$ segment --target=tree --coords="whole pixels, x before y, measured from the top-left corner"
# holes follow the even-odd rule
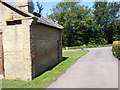
[[[110,30],[111,32],[112,30],[112,40],[115,41],[120,41],[120,20],[117,21],[111,24],[109,28]]]
[[[94,19],[97,23],[98,27],[99,25],[99,30],[98,30],[100,34],[99,35],[101,36],[98,36],[105,40],[109,43],[112,43],[113,33],[112,35],[113,31],[113,30],[110,29],[111,25],[113,25],[113,23],[117,21],[118,17],[118,14],[120,6],[120,2],[116,3],[118,2],[108,2],[110,3],[106,2],[95,2],[94,5],[94,10],[95,8],[93,15],[94,13]]]
[[[43,5],[38,1],[36,2],[37,12],[32,13],[36,16],[40,17],[41,15],[41,13],[43,9]]]
[[[120,35],[115,33],[119,33],[119,24],[118,20],[119,14],[118,14],[120,6],[120,2],[95,2],[93,8],[93,10],[87,6],[84,6],[80,5],[80,2],[59,2],[55,7],[51,9],[52,13],[53,14],[48,15],[48,18],[61,25],[64,26],[63,35],[63,45],[66,46],[73,46],[85,44],[101,44],[112,43],[116,38],[118,41],[119,36]],[[67,0],[69,1],[71,0]]]
[[[39,4],[41,3],[37,1],[37,6],[38,8],[37,13],[40,14],[41,14],[41,12],[43,9],[43,5]]]
[[[92,16],[90,13],[91,12],[90,8],[89,8],[86,6],[82,6],[81,7],[80,2],[61,2],[57,4],[56,7],[55,7],[51,9],[52,13],[53,14],[48,15],[48,18],[54,21],[63,26],[64,26],[63,35],[63,45],[66,46],[71,46],[80,45],[86,43],[88,43],[90,40],[90,38],[92,35],[93,34],[91,29],[89,28],[91,28]]]

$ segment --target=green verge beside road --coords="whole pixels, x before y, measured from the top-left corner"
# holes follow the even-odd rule
[[[63,50],[66,50],[66,48],[69,49],[78,49],[85,48],[89,48],[102,47],[108,47],[113,45],[111,44],[108,44],[104,45],[87,45],[75,46],[67,47],[63,47]]]
[[[0,90],[2,89],[2,80],[0,78]]]
[[[29,82],[18,80],[11,80],[3,79],[2,82],[2,87],[5,88],[42,88],[46,87],[55,80],[67,70],[65,69],[67,69],[73,64],[74,64],[76,60],[82,56],[83,56],[90,51],[86,50],[78,50],[76,51],[67,51],[63,52],[63,57],[67,59],[65,59],[55,67],[51,70],[45,72],[45,73],[40,76]]]

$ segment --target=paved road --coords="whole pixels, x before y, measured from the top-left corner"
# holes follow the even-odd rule
[[[54,82],[47,88],[118,88],[118,60],[115,58],[114,57],[111,52],[111,47],[105,47],[101,48],[91,48],[89,53],[82,57],[78,59],[76,63],[71,66],[67,71]]]

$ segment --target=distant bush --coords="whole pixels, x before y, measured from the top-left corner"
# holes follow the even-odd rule
[[[113,44],[112,51],[114,56],[118,58],[120,61],[120,41],[114,41]]]
[[[85,48],[89,48],[102,47],[107,47],[112,46],[112,44],[100,45],[95,44],[91,45],[93,44],[87,44],[89,45],[82,44],[84,45],[77,46],[65,47],[63,47],[63,50],[74,49],[80,49]]]

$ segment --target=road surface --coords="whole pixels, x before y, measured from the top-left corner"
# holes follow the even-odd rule
[[[86,54],[86,55],[78,59],[69,69],[54,82],[50,85],[49,84],[48,88],[118,88],[118,60],[113,56],[111,51],[111,47],[103,47],[101,48],[95,48],[87,49],[91,51],[90,52]]]

